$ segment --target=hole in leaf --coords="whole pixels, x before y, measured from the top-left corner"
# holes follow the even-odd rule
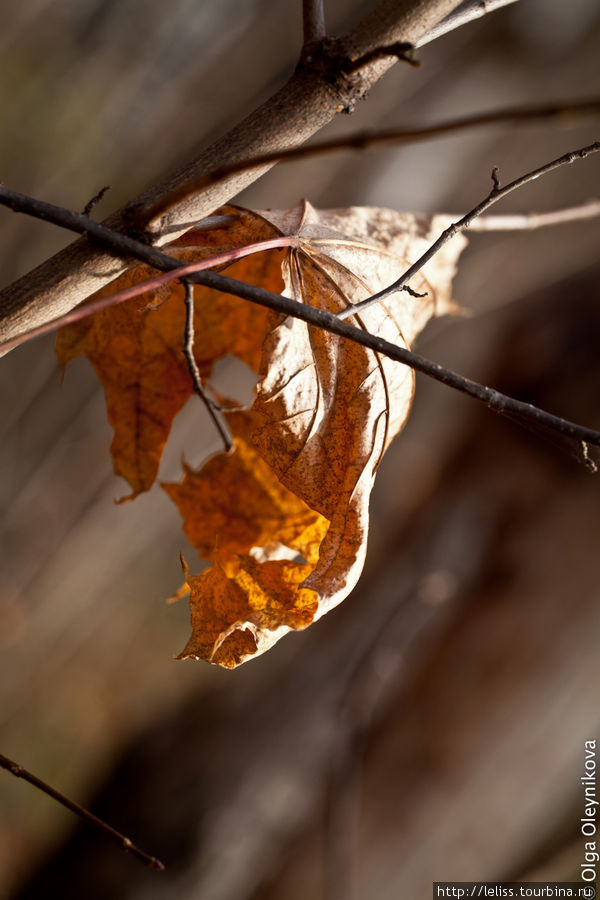
[[[248,554],[260,562],[279,560],[287,560],[303,564],[307,563],[306,558],[296,550],[285,545],[277,541],[273,541],[262,547],[252,547]]]

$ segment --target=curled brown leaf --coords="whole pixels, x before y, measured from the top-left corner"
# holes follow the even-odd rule
[[[413,400],[414,372],[354,343],[292,318],[273,326],[264,343],[260,379],[251,411],[231,419],[232,432],[237,435],[235,454],[214,456],[198,474],[188,470],[182,486],[166,486],[183,515],[188,536],[203,558],[214,560],[212,570],[190,577],[193,634],[181,656],[202,658],[231,667],[266,650],[288,631],[306,627],[344,599],[353,588],[365,563],[370,493],[381,456],[405,424]],[[446,223],[441,216],[430,220],[377,209],[318,211],[305,202],[289,212],[260,212],[260,216],[293,242],[283,257],[284,294],[334,313],[382,289],[422,252]],[[432,316],[453,311],[450,286],[464,238],[460,238],[429,265],[411,286],[425,297],[399,292],[355,318],[355,324],[407,347]],[[275,557],[283,551],[302,552],[302,560]],[[302,543],[310,535],[310,551]],[[307,527],[301,540],[297,530]]]

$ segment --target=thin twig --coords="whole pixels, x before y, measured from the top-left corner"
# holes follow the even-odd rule
[[[0,766],[15,776],[23,779],[51,797],[68,809],[93,826],[99,829],[118,843],[126,852],[130,853],[144,863],[147,867],[157,871],[165,871],[165,865],[158,859],[146,853],[132,843],[132,841],[86,809],[68,798],[52,787],[15,762],[0,753]]]
[[[481,216],[474,220],[469,227],[470,232],[486,232],[530,230],[591,219],[600,216],[600,200],[594,199],[582,204],[542,213],[532,212],[525,214],[514,214]]]
[[[339,319],[336,315],[253,285],[247,284],[209,270],[188,275],[188,281],[237,296],[287,316],[297,318],[309,324],[353,341],[391,359],[404,364],[442,383],[482,401],[497,412],[513,414],[538,425],[556,431],[578,441],[584,441],[595,446],[600,446],[600,432],[558,417],[527,403],[514,399],[482,385],[405,348],[394,344]],[[180,261],[167,255],[156,249],[70,211],[20,194],[0,185],[0,203],[13,209],[45,220],[80,233],[88,233],[99,242],[128,257],[133,256],[156,268],[168,271],[180,268]]]
[[[581,160],[600,150],[600,141],[597,141],[579,150],[570,152],[514,180],[503,188],[501,188],[496,167],[492,172],[493,187],[488,196],[458,221],[450,225],[417,261],[409,267],[399,279],[378,293],[346,308],[337,314],[338,318],[345,319],[374,305],[403,287],[453,236],[468,228],[472,221],[493,204],[518,188],[562,166],[571,164],[577,160]]]
[[[581,117],[600,113],[600,97],[586,100],[540,106],[512,107],[501,110],[472,115],[420,128],[407,128],[356,132],[349,135],[280,150],[270,151],[205,171],[196,179],[165,195],[153,206],[147,208],[144,213],[144,220],[149,226],[167,212],[171,206],[214,182],[254,168],[348,149],[363,150],[371,146],[391,144],[406,144],[433,139],[472,128],[511,123],[517,124],[556,119],[563,123],[569,123]]]
[[[324,11],[324,0],[302,0],[303,26],[303,42],[304,46],[320,41],[326,36],[325,18]]]
[[[203,386],[201,376],[194,355],[194,286],[189,280],[183,280],[185,292],[186,316],[185,330],[184,353],[192,380],[195,392],[200,398],[204,404],[223,441],[227,453],[234,447],[233,439],[227,426],[220,418],[221,407],[210,398],[206,393]]]
[[[97,205],[107,192],[111,189],[111,185],[106,185],[99,190],[87,203],[83,210],[83,215],[89,216],[94,207]]]

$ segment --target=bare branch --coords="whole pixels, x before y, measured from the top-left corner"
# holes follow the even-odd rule
[[[512,214],[493,216],[480,216],[469,225],[469,231],[485,232],[530,230],[594,218],[600,216],[600,200],[594,199],[582,204],[542,213],[532,212],[525,214]]]
[[[281,248],[293,244],[294,238],[281,237],[251,244],[193,263],[185,265],[94,301],[83,304],[68,313],[25,332],[5,342],[0,342],[0,355],[38,337],[51,333],[64,326],[74,323],[94,314],[145,293],[199,271],[219,267],[248,255],[275,248]],[[493,216],[480,216],[469,225],[469,231],[486,232],[531,230],[600,217],[600,200],[591,200],[586,203],[541,213],[512,214]],[[204,220],[207,228],[224,224],[233,217],[227,216],[215,216]],[[425,297],[426,293],[415,292],[410,286],[404,285],[402,289],[417,298]]]
[[[203,402],[224,444],[226,452],[230,451],[234,445],[232,437],[226,424],[219,415],[221,407],[209,398],[204,389],[200,373],[194,355],[194,289],[193,284],[184,279],[186,313],[185,338],[183,350],[194,387],[195,392]]]
[[[425,36],[416,43],[416,47],[420,47],[455,29],[471,22],[489,13],[516,2],[516,0],[465,0],[460,6],[427,32]]]
[[[165,865],[158,859],[149,855],[133,844],[131,840],[83,807],[71,800],[61,793],[15,762],[0,754],[0,766],[16,777],[21,778],[49,796],[118,843],[123,849],[143,862],[147,867],[157,871],[165,871]]]
[[[184,277],[192,273],[219,266],[251,254],[274,248],[289,246],[294,239],[282,237],[252,244],[202,260],[152,278],[123,290],[77,307],[69,313],[36,327],[0,344],[0,355],[38,337],[51,333],[60,328],[146,292]],[[541,213],[512,214],[493,216],[480,216],[469,225],[469,231],[486,232],[532,230],[600,217],[600,200],[591,200],[582,204]],[[223,224],[232,217],[216,216],[204,220],[210,227]],[[405,284],[402,289],[416,297],[423,297],[427,295],[417,292]]]
[[[193,161],[177,171],[106,220],[104,224],[114,231],[130,231],[139,219],[135,217],[160,202],[162,197],[197,181],[200,175],[224,163],[233,163],[261,153],[278,151],[301,144],[336,116],[340,110],[364,97],[373,85],[396,61],[391,57],[375,61],[353,77],[345,74],[342,61],[362,55],[374,47],[402,40],[414,43],[459,5],[459,0],[382,0],[351,33],[329,47],[332,72],[338,62],[338,77],[324,78],[321,68],[301,63],[285,86]],[[71,310],[80,302],[119,275],[128,265],[119,255],[93,248],[85,240],[76,242],[0,292],[0,336],[5,339]],[[225,203],[269,169],[268,165],[224,178],[186,197],[155,223],[150,238],[158,245],[168,242]]]
[[[304,46],[322,40],[326,35],[324,7],[324,0],[302,0],[303,24],[303,42]]]
[[[273,248],[279,248],[291,245],[294,238],[280,238],[259,242],[175,269],[94,301],[80,305],[70,312],[23,333],[5,342],[0,342],[0,355],[36,338],[53,332],[67,325],[72,324],[98,312],[126,301],[134,297],[175,281],[195,272],[217,267],[241,257]],[[542,213],[513,214],[494,216],[480,216],[469,227],[469,231],[486,232],[530,230],[600,217],[600,200],[592,200],[583,204]],[[402,289],[418,299],[428,295],[414,290],[405,284]],[[215,220],[229,217],[214,217]]]
[[[405,271],[397,281],[378,293],[349,307],[337,314],[338,318],[345,319],[377,303],[403,287],[453,236],[468,228],[478,216],[496,202],[523,185],[561,167],[583,159],[600,150],[600,140],[581,149],[570,152],[516,179],[503,188],[500,187],[497,168],[492,171],[493,186],[488,196],[458,221],[450,225],[419,259]]]
[[[362,330],[326,311],[233,279],[213,271],[202,271],[188,275],[189,281],[241,297],[287,316],[298,318],[312,325],[353,341],[391,359],[404,364],[442,383],[483,402],[497,412],[510,414],[541,427],[561,433],[574,440],[600,447],[600,432],[577,424],[551,414],[532,405],[507,396],[456,373],[422,356]],[[86,232],[95,239],[128,256],[134,256],[156,268],[171,271],[180,267],[180,261],[165,254],[159,250],[132,239],[78,214],[22,195],[0,186],[0,202],[14,209],[79,232]],[[577,151],[569,157],[578,158],[583,151]]]
[[[400,145],[433,139],[472,128],[500,124],[528,124],[536,121],[555,120],[564,125],[576,122],[580,117],[600,114],[600,98],[592,98],[588,100],[523,107],[512,107],[501,110],[468,116],[420,128],[365,131],[297,147],[291,147],[283,151],[269,152],[230,164],[224,164],[201,175],[193,185],[186,185],[185,190],[202,190],[214,181],[240,173],[251,167],[257,168],[277,162],[284,162],[349,149],[363,150],[368,147],[389,144]],[[161,216],[175,203],[183,199],[184,194],[179,190],[173,194],[165,196],[157,207],[149,212],[150,217]]]

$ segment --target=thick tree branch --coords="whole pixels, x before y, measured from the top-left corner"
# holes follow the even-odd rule
[[[417,42],[443,18],[459,6],[459,0],[383,0],[352,32],[339,41],[323,42],[323,55],[311,64],[303,60],[287,84],[262,106],[205,151],[196,159],[141,195],[134,203],[112,215],[104,224],[116,231],[129,231],[140,212],[157,204],[161,198],[224,163],[233,163],[262,153],[279,151],[301,144],[343,110],[365,96],[371,87],[396,61],[390,57],[375,61],[352,77],[347,76],[339,64],[340,58],[355,58],[380,45],[402,41]],[[127,261],[104,250],[92,249],[86,239],[63,250],[0,293],[0,336],[5,339],[68,311],[126,269]],[[269,169],[270,164],[260,168],[228,176],[185,198],[158,222],[152,240],[157,245],[171,240],[223,204]]]
[[[188,275],[202,270],[219,268],[251,254],[292,245],[295,239],[282,237],[246,245],[197,262],[186,264],[174,270],[168,271],[132,286],[81,305],[59,317],[36,327],[4,342],[0,342],[0,356],[5,353],[30,340],[53,332],[62,327],[79,321],[86,317],[149,291],[153,291],[162,286],[177,280],[185,280]],[[226,220],[233,217],[221,216],[223,217],[209,217],[206,221]]]
[[[312,325],[353,341],[391,359],[404,364],[444,384],[481,401],[495,411],[513,415],[537,426],[558,432],[583,444],[584,458],[587,451],[585,444],[600,446],[600,432],[574,423],[484,386],[422,356],[362,330],[328,312],[249,284],[243,283],[213,271],[202,271],[186,275],[187,280],[220,291],[238,296],[287,316],[298,318]],[[156,268],[169,271],[181,268],[180,261],[154,248],[107,228],[79,214],[22,195],[0,186],[0,202],[14,209],[90,236],[129,257],[134,256]]]
[[[15,762],[0,754],[0,767],[8,771],[16,777],[21,778],[49,796],[118,843],[122,848],[140,860],[148,867],[156,871],[164,871],[165,867],[162,862],[146,853],[131,842],[131,840],[83,807],[71,800],[61,793]]]

